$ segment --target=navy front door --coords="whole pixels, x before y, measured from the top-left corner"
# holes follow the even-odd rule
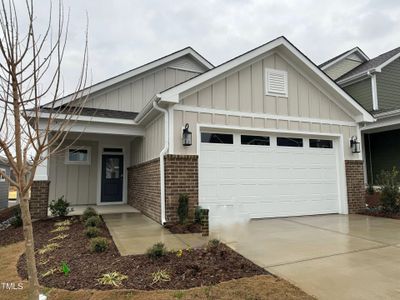
[[[103,154],[102,159],[102,170],[101,193],[101,202],[122,202],[123,192],[123,155]]]

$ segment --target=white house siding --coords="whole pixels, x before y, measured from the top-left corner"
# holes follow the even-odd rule
[[[354,54],[350,55],[344,59],[333,65],[324,70],[331,78],[335,80],[336,79],[353,69],[361,64],[362,62],[361,58],[357,55],[353,53]]]
[[[161,151],[164,146],[165,137],[164,124],[164,115],[161,115],[147,125],[145,129],[145,137],[138,137],[131,142],[131,165],[135,165],[152,159],[158,157]]]
[[[351,154],[347,142],[352,135],[357,135],[358,129],[351,117],[332,101],[322,90],[315,86],[283,59],[279,54],[275,53],[257,61],[195,92],[185,97],[180,105],[175,107],[173,119],[174,135],[174,154],[197,154],[197,141],[196,124],[202,124],[225,125],[258,129],[266,129],[285,130],[320,133],[331,133],[342,134],[346,144],[344,148],[345,159],[359,159],[359,156]],[[264,73],[265,67],[288,71],[288,98],[265,96]],[[181,141],[182,128],[185,123],[189,123],[193,134],[193,145],[189,147],[183,147]],[[239,111],[244,116],[235,116]],[[279,116],[282,120],[276,120]],[[311,123],[308,119],[312,119]]]
[[[86,101],[85,106],[90,108],[109,109],[127,111],[140,112],[155,94],[177,84],[187,80],[201,73],[204,68],[189,57],[184,57],[172,62],[167,65],[143,74],[109,88],[101,92],[95,94]],[[183,70],[187,68],[189,71]]]

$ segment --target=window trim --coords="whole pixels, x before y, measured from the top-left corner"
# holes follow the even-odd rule
[[[68,147],[65,152],[65,164],[72,165],[91,165],[91,147],[87,146],[75,146],[77,147],[72,146],[70,147]],[[69,151],[72,150],[87,150],[87,160],[85,161],[70,161],[69,158]]]
[[[288,98],[288,72],[284,70],[280,70],[268,68],[265,68],[265,76],[264,80],[265,88],[265,95],[269,96],[280,97]],[[269,74],[272,74],[270,73],[274,73],[285,76],[284,77],[284,91],[283,93],[271,92],[269,88]]]
[[[0,182],[5,182],[6,180],[7,179],[0,174]],[[0,168],[0,170],[1,170],[5,173],[7,174],[7,172],[5,168]]]

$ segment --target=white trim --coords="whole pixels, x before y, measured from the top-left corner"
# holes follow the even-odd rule
[[[184,68],[180,67],[172,66],[168,66],[167,69],[173,69],[183,71],[194,73],[202,73],[205,72],[201,70],[189,69]]]
[[[5,182],[6,181],[5,177],[3,177],[0,173],[0,182]],[[6,169],[4,168],[0,168],[0,169],[3,173],[7,174],[6,171]]]
[[[326,137],[335,138],[338,143],[337,149],[338,153],[337,158],[338,158],[337,165],[338,166],[337,175],[338,176],[337,180],[339,187],[338,193],[339,201],[339,213],[344,214],[348,214],[348,208],[347,189],[345,167],[344,149],[343,134],[333,133],[319,133],[303,131],[279,130],[275,129],[257,128],[235,126],[221,125],[201,124],[197,124],[196,133],[197,131],[197,144],[196,151],[200,162],[201,156],[201,135],[202,129],[211,130],[224,130],[238,132],[259,132],[275,134],[283,134],[298,135],[306,137]],[[199,168],[198,181],[198,186],[200,186],[200,177],[201,168]],[[199,188],[199,200],[201,197],[201,191]]]
[[[359,104],[345,92],[330,78],[284,38],[281,37],[242,55],[232,60],[194,78],[161,93],[157,95],[161,101],[176,103],[179,103],[181,93],[201,84],[246,62],[278,47],[281,46],[285,47],[310,69],[323,80],[346,101],[352,105],[362,116],[358,121],[373,122],[374,118]]]
[[[81,146],[77,145],[75,146],[71,146],[67,148],[66,147],[65,153],[64,164],[69,165],[91,165],[91,147],[89,146]],[[71,161],[69,158],[69,151],[71,150],[86,150],[87,152],[87,160],[85,161]]]
[[[395,60],[399,58],[400,58],[400,53],[399,53],[395,55],[390,58],[377,67],[376,68],[378,72],[381,72],[382,68],[383,68]]]
[[[379,108],[378,104],[378,100],[377,87],[376,74],[371,74],[371,85],[373,105],[373,110],[378,110]]]
[[[386,130],[385,127],[398,126],[400,127],[400,116],[398,115],[393,115],[395,116],[390,116],[380,119],[377,120],[377,122],[369,124],[364,125],[360,130],[367,133],[371,133],[368,131],[375,130],[377,132]]]
[[[387,112],[378,113],[374,115],[378,120],[384,118],[392,117],[395,116],[400,115],[400,109],[396,109],[396,110],[387,111]]]
[[[174,106],[170,106],[168,110],[169,118],[169,153],[174,153]]]
[[[284,115],[277,115],[262,113],[255,113],[235,111],[197,107],[190,106],[184,105],[174,105],[173,110],[184,111],[202,113],[215,114],[235,116],[243,117],[258,118],[271,119],[278,120],[291,121],[304,122],[324,124],[334,125],[351,126],[356,126],[357,124],[356,122],[346,121],[332,120],[312,118],[301,117],[297,117]]]
[[[322,70],[324,70],[335,64],[343,59],[344,59],[348,56],[356,52],[362,56],[365,60],[365,61],[369,61],[369,57],[364,54],[362,50],[358,47],[356,47],[344,53],[340,56],[331,62],[321,67]]]
[[[126,147],[113,144],[102,144],[99,140],[98,149],[98,163],[97,190],[96,205],[112,205],[127,204],[127,167],[129,163],[127,160],[129,155],[126,154]],[[103,154],[108,155],[119,155],[123,156],[123,186],[122,201],[118,202],[101,202],[101,190],[102,168],[102,158]],[[112,153],[108,152],[104,152],[104,148],[121,148],[123,152],[114,152]]]
[[[201,64],[208,69],[214,68],[214,66],[206,60],[192,48],[188,47],[168,55],[155,61],[151,62],[127,72],[121,74],[101,82],[93,85],[78,92],[64,97],[57,100],[53,103],[52,102],[45,105],[45,107],[57,107],[63,104],[69,103],[71,101],[75,99],[75,95],[79,94],[80,97],[84,97],[88,95],[96,92],[135,76],[139,75],[150,70],[161,66],[172,61],[189,54],[194,58]]]
[[[270,68],[265,68],[264,77],[265,91],[265,95],[281,97],[287,98],[288,96],[288,72],[283,70],[272,69]],[[273,74],[283,75],[283,93],[279,93],[277,92],[271,91],[270,80],[270,75],[274,75]]]

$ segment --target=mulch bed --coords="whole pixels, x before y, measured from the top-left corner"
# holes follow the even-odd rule
[[[177,223],[175,224],[170,224],[165,227],[172,233],[175,234],[197,233],[201,233],[202,232],[201,227],[201,225],[197,223],[181,224]]]
[[[57,249],[42,255],[36,254],[38,265],[39,283],[44,286],[70,290],[85,289],[98,289],[105,290],[114,288],[110,286],[99,285],[97,280],[102,274],[117,271],[129,277],[123,281],[123,288],[146,290],[161,289],[184,289],[206,285],[213,285],[223,281],[258,275],[269,274],[268,272],[249,261],[222,243],[215,248],[208,249],[204,248],[184,250],[182,256],[178,257],[177,253],[169,253],[162,258],[152,259],[145,255],[120,256],[118,251],[105,225],[101,226],[101,236],[108,238],[111,242],[107,251],[103,253],[92,253],[89,248],[89,240],[84,233],[84,227],[78,218],[72,217],[73,222],[68,231],[61,232],[70,235],[66,238],[60,241],[61,247]],[[34,222],[35,247],[39,249],[49,243],[49,239],[58,234],[49,232],[54,228],[55,221],[61,221],[52,219]],[[161,270],[166,270],[170,276],[171,280],[162,282],[152,285],[153,280],[152,273]],[[66,262],[72,271],[66,276],[58,271],[46,278],[41,275],[54,268],[59,269],[61,262]],[[19,230],[10,228],[0,233],[2,237],[7,234],[8,238],[3,237],[0,241],[4,244],[13,242],[15,237],[11,239],[10,235],[23,235]],[[25,262],[25,255],[21,255],[17,267],[19,275],[23,278],[27,278]]]
[[[395,213],[387,212],[377,209],[367,209],[365,210],[360,212],[360,214],[372,216],[379,217],[389,218],[396,219],[400,219],[400,213]]]

